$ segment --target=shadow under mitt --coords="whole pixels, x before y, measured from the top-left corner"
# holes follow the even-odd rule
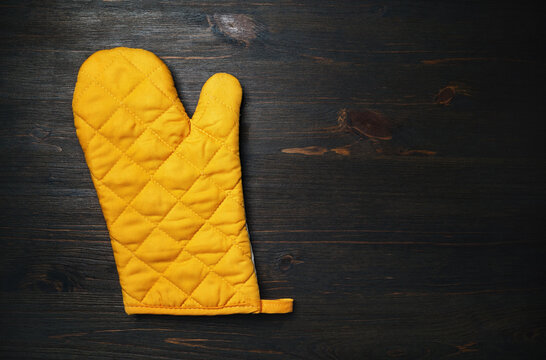
[[[73,110],[77,134],[85,156],[109,231],[123,294],[125,309],[128,314],[212,315],[242,313],[286,313],[292,311],[292,299],[262,300],[260,296],[245,216],[239,152],[239,114],[242,92],[238,79],[226,73],[215,74],[204,84],[193,119],[188,117],[179,99],[169,70],[157,56],[145,50],[119,47],[94,53],[81,65],[73,99]]]

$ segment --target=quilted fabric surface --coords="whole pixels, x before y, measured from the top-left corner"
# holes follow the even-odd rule
[[[260,296],[245,218],[239,151],[239,111],[242,92],[238,79],[228,74],[215,74],[204,84],[194,116],[190,119],[178,97],[170,72],[164,63],[153,53],[141,49],[116,48],[93,53],[81,67],[72,100],[76,131],[92,177],[109,231],[123,294],[125,309],[128,314],[143,313],[190,315],[209,315],[239,313],[282,313],[292,311],[292,299],[262,300]]]

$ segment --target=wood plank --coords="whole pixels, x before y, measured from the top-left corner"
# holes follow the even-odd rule
[[[331,2],[297,1],[261,2],[199,1],[128,2],[118,1],[55,2],[7,1],[1,4],[0,128],[0,190],[1,358],[260,359],[465,358],[544,358],[546,311],[544,219],[545,207],[542,91],[545,68],[538,44],[542,43],[542,18],[539,10],[514,2]],[[190,317],[125,315],[114,260],[102,214],[73,125],[71,101],[79,66],[93,51],[118,46],[145,48],[159,55],[169,67],[188,113],[194,112],[202,84],[216,71],[235,74],[245,89],[241,115],[241,150],[246,210],[262,297],[294,297],[295,312],[285,315]]]

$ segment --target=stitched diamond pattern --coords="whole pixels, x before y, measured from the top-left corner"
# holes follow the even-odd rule
[[[210,309],[233,308],[233,312],[258,312],[260,298],[245,224],[238,142],[238,108],[230,104],[232,78],[219,74],[211,78],[203,88],[200,101],[193,119],[188,118],[178,97],[169,71],[160,59],[151,53],[138,49],[116,48],[95,53],[82,65],[74,95],[73,106],[76,128],[99,198],[110,233],[126,307],[153,307],[184,309]]]

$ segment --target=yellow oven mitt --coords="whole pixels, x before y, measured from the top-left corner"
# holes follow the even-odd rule
[[[85,156],[109,231],[123,294],[125,309],[128,314],[212,315],[242,313],[286,313],[292,311],[292,299],[263,300],[260,296],[245,217],[239,151],[239,114],[242,92],[238,79],[226,73],[215,74],[203,86],[197,108],[192,119],[188,117],[179,99],[169,70],[157,56],[145,50],[120,47],[96,52],[85,61],[79,72],[73,100],[73,110],[77,134]]]

